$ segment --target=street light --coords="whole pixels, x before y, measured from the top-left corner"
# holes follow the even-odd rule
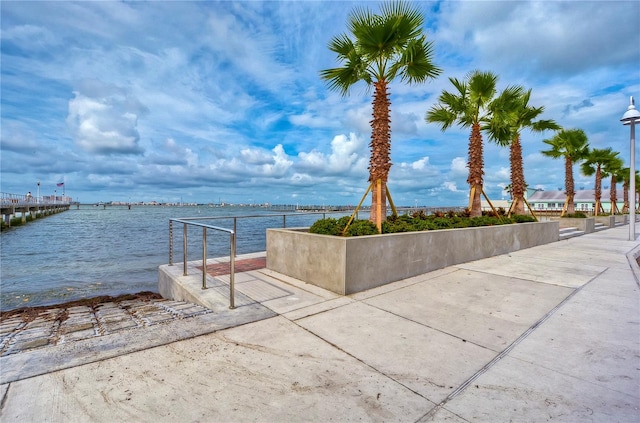
[[[630,97],[630,104],[627,111],[626,111],[621,119],[624,125],[630,125],[630,190],[632,198],[632,204],[630,208],[629,241],[635,241],[635,217],[636,199],[635,176],[635,125],[636,121],[640,121],[640,113],[635,108],[633,97]]]
[[[39,204],[40,190],[40,182],[38,179],[37,184],[37,194],[36,203]]]

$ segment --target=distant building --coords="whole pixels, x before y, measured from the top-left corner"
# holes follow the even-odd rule
[[[534,210],[562,211],[566,199],[566,195],[564,190],[550,191],[537,190],[528,196],[528,202]],[[576,190],[574,198],[575,210],[587,213],[593,213],[595,210],[595,190]],[[610,193],[610,189],[602,189],[600,201],[605,212],[609,213],[611,209]],[[624,201],[623,188],[618,188],[616,192],[617,196],[617,205],[619,212],[623,209]]]
[[[498,200],[490,199],[492,205],[496,208],[502,208],[506,210],[510,208],[511,204],[511,200]],[[482,209],[484,210],[488,210],[491,208],[488,202],[484,199],[482,199],[481,204]]]

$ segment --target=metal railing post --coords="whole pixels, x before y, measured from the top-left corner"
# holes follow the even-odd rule
[[[184,223],[183,236],[183,276],[187,276],[188,275],[187,270],[187,223]]]
[[[203,251],[203,255],[202,264],[203,268],[202,275],[202,290],[207,289],[206,282],[207,270],[206,266],[206,262],[207,246],[206,247],[207,239],[207,228],[203,226],[203,236],[202,240],[203,248],[202,246]]]
[[[237,232],[237,219],[235,216],[233,219],[233,233],[236,234]],[[234,242],[234,248],[233,250],[234,254],[237,254],[237,248],[236,250],[235,240]]]
[[[230,233],[230,309],[235,309],[235,291],[234,287],[235,281],[235,254],[236,244],[235,231],[232,233]]]
[[[239,216],[205,217],[183,218],[171,218],[169,224],[169,264],[174,265],[174,222],[183,223],[183,276],[188,276],[188,231],[189,225],[195,226],[199,226],[203,228],[202,241],[202,264],[203,268],[202,279],[202,289],[207,289],[206,281],[207,275],[206,267],[207,265],[207,229],[211,229],[218,231],[226,232],[230,234],[230,251],[229,255],[230,259],[230,309],[235,308],[235,259],[237,255],[237,222],[238,218],[270,218],[282,216],[282,224],[283,228],[287,228],[287,213],[279,215]],[[233,230],[197,222],[195,221],[205,220],[228,219],[233,218]],[[335,212],[323,210],[306,214],[311,215],[322,215],[324,219]],[[301,215],[296,213],[296,217]]]
[[[169,222],[169,266],[173,266],[173,222],[171,219]]]

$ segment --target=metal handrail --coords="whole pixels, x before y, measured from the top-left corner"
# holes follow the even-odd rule
[[[0,204],[3,207],[24,207],[28,206],[33,207],[40,206],[63,205],[67,205],[71,203],[70,197],[55,197],[41,196],[39,197],[26,195],[5,193],[3,191],[0,195]]]
[[[203,264],[202,281],[202,289],[207,289],[206,282],[207,238],[207,229],[210,229],[228,233],[230,238],[230,308],[235,309],[234,299],[235,293],[235,258],[237,251],[236,237],[237,231],[237,220],[247,218],[270,218],[282,216],[282,227],[286,229],[286,215],[293,216],[310,215],[321,214],[323,219],[328,214],[344,213],[344,211],[324,211],[322,212],[311,212],[284,214],[264,214],[260,215],[226,216],[193,217],[181,218],[169,218],[169,266],[173,266],[173,222],[183,223],[183,276],[188,276],[187,265],[188,242],[187,227],[189,225],[202,227],[202,260]],[[229,229],[197,222],[195,221],[210,220],[230,219],[233,218],[233,229]]]
[[[267,218],[282,217],[282,228],[286,228],[286,216],[293,216],[321,215],[324,220],[327,214],[345,214],[346,211],[334,211],[312,212],[289,213],[285,214],[276,214],[278,213],[270,214],[251,215],[233,216],[217,216],[201,217],[203,216],[182,218],[181,220],[191,221],[204,220],[226,220],[233,219],[233,232],[237,234],[237,219],[256,218]],[[171,265],[172,252],[170,250],[170,263]],[[235,249],[233,253],[238,253]],[[172,219],[176,221],[180,219]]]
[[[235,257],[237,253],[237,220],[249,218],[272,218],[282,217],[282,228],[287,228],[287,216],[293,216],[322,215],[323,220],[327,214],[331,215],[340,214],[345,215],[354,210],[326,210],[317,212],[305,212],[287,213],[283,214],[273,213],[254,215],[230,216],[204,216],[180,218],[173,218],[169,219],[169,265],[173,266],[173,222],[178,222],[183,224],[183,275],[187,277],[187,249],[188,247],[187,226],[190,225],[202,227],[203,231],[202,235],[203,265],[202,289],[206,289],[206,281],[207,229],[210,229],[228,233],[230,237],[230,308],[234,309],[234,289]],[[233,229],[219,227],[197,222],[204,220],[220,220],[223,219],[233,219]],[[400,208],[397,210],[407,212],[416,209],[412,208]],[[355,217],[358,218],[357,212]]]
[[[208,229],[229,233],[230,247],[230,309],[235,309],[235,259],[236,245],[235,230],[228,229],[196,222],[192,222],[197,218],[172,218],[169,220],[170,242],[170,252],[169,265],[173,266],[173,221],[178,222],[183,224],[183,276],[188,276],[187,267],[187,226],[190,225],[202,227],[203,231],[202,246],[202,290],[207,289],[206,281],[207,271],[207,242],[206,238],[207,230]]]

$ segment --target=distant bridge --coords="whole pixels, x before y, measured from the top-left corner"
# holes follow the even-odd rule
[[[62,196],[48,196],[34,197],[29,194],[25,195],[5,193],[0,193],[0,210],[4,224],[9,227],[11,226],[11,220],[20,214],[22,223],[25,223],[29,214],[33,219],[39,215],[48,215],[64,211],[69,209],[73,203],[70,197]]]

